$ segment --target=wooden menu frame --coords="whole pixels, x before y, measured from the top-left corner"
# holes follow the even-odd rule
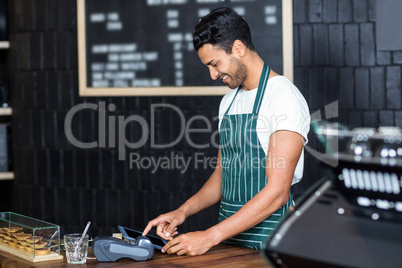
[[[167,87],[108,87],[102,88],[88,87],[87,82],[86,42],[86,35],[85,4],[86,0],[77,0],[77,17],[78,39],[78,53],[79,75],[79,95],[82,96],[180,96],[223,95],[231,90],[225,86],[187,86],[179,87],[175,86]],[[283,75],[293,82],[294,75],[293,46],[293,5],[292,0],[282,0],[282,27]]]

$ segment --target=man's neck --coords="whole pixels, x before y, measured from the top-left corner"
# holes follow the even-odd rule
[[[242,85],[243,90],[247,91],[252,90],[258,87],[262,71],[264,66],[264,62],[255,51],[245,59],[245,64],[247,68],[247,78]]]

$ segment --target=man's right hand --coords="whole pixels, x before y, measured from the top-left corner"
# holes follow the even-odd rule
[[[175,235],[177,235],[177,226],[181,224],[185,221],[186,217],[184,212],[182,210],[178,209],[164,214],[163,214],[152,220],[148,222],[148,223],[142,234],[144,236],[154,227],[156,226],[156,234],[162,238],[166,240],[172,240]]]

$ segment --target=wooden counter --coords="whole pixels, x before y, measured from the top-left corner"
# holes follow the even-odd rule
[[[89,254],[87,260],[86,267],[209,267],[254,267],[269,267],[268,263],[264,260],[259,251],[253,250],[222,244],[214,247],[205,254],[204,255],[192,257],[188,256],[182,256],[163,254],[159,251],[155,252],[154,257],[150,260],[142,262],[137,262],[132,260],[126,259],[115,262],[98,262],[93,255]],[[61,260],[33,263],[19,258],[4,252],[0,251],[0,263],[1,268],[6,267],[20,268],[35,267],[50,267],[54,268],[63,267],[82,267],[85,265],[68,265],[65,258]]]

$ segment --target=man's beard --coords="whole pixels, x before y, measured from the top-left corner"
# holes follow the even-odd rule
[[[236,58],[232,56],[230,59],[231,68],[230,71],[231,74],[229,76],[231,81],[227,81],[229,82],[227,84],[230,89],[234,89],[237,88],[243,84],[247,77],[247,68],[241,61]]]

